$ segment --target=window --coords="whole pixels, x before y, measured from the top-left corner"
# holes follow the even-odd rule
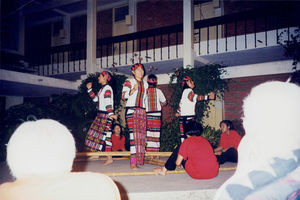
[[[128,15],[129,11],[128,12],[129,8],[128,6],[122,6],[124,7],[120,7],[113,9],[115,10],[114,15],[114,21],[116,22],[125,20],[126,15]]]

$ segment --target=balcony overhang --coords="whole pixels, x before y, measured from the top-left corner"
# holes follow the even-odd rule
[[[12,96],[35,97],[45,97],[57,94],[58,95],[66,93],[69,94],[74,94],[78,93],[78,87],[76,82],[63,80],[59,79],[40,76],[24,73],[0,69],[0,96]]]
[[[282,46],[273,46],[267,47],[253,49],[236,51],[223,53],[212,54],[200,56],[196,56],[195,61],[195,67],[199,67],[203,66],[207,64],[218,64],[227,67],[239,66],[270,62],[281,61],[291,59],[284,55],[284,50]],[[174,73],[176,69],[183,67],[183,61],[182,57],[177,59],[159,61],[153,62],[143,63],[147,74],[167,74]],[[119,66],[115,68],[106,68],[112,72],[117,70],[117,72],[128,75],[132,75],[131,73],[130,64],[125,66]]]

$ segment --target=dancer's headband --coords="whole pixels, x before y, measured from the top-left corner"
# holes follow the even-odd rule
[[[104,71],[101,73],[103,76],[104,77],[108,80],[106,81],[109,81],[111,80],[111,78],[110,74],[106,71]]]

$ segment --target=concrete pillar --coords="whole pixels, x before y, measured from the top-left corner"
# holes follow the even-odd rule
[[[194,36],[193,38],[194,32],[194,13],[193,0],[184,0],[183,3],[183,45],[184,49],[183,62],[183,67],[185,68],[188,66],[194,67],[194,54],[195,56],[194,49]]]
[[[5,106],[5,110],[7,110],[11,107],[17,105],[23,104],[23,97],[21,96],[6,96]]]
[[[98,70],[96,64],[96,49],[97,33],[96,29],[97,11],[96,7],[97,5],[97,1],[95,0],[87,0],[87,63],[86,61],[87,67],[86,65],[87,70],[87,74],[91,73],[95,73]]]

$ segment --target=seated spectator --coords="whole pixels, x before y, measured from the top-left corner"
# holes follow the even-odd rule
[[[113,132],[112,137],[112,150],[115,151],[125,151],[125,136],[123,135],[121,126],[118,124],[114,124],[112,128]]]
[[[178,166],[182,165],[190,176],[195,179],[208,179],[216,177],[218,174],[219,165],[218,164],[212,148],[210,144],[206,139],[201,136],[203,130],[202,125],[194,121],[189,121],[186,125],[185,129],[187,137],[182,144],[177,146],[174,150],[172,154],[167,161],[164,167],[160,168],[155,168],[154,170],[157,174],[162,175],[166,175],[168,170],[175,170],[177,165]]]
[[[300,198],[300,136],[299,132],[300,112],[300,87],[293,83],[275,81],[271,81],[259,85],[253,88],[248,96],[244,100],[243,110],[244,114],[243,123],[246,133],[238,147],[238,161],[237,168],[233,176],[224,183],[218,190],[214,199],[218,200],[241,199],[278,199],[295,200]]]
[[[0,186],[0,200],[66,200],[70,199],[74,200],[91,199],[98,197],[101,199],[120,200],[120,195],[118,189],[114,182],[108,176],[98,173],[85,172],[71,173],[72,166],[75,155],[75,144],[73,136],[65,126],[56,121],[47,119],[25,122],[16,129],[9,141],[7,148],[7,162],[12,174],[17,179],[13,182],[5,183]]]
[[[226,162],[232,162],[236,163],[238,160],[238,156],[237,149],[241,139],[240,135],[235,131],[232,122],[229,120],[224,120],[220,122],[220,127],[222,131],[221,137],[220,139],[220,143],[218,147],[214,149],[215,154],[220,165]]]

